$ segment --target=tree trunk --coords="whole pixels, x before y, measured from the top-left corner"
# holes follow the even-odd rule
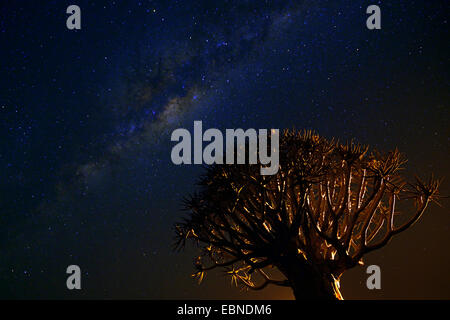
[[[309,265],[306,261],[299,260],[298,256],[293,258],[286,258],[278,267],[280,271],[284,274],[290,283],[296,300],[344,300],[339,290],[339,279],[337,279],[331,274],[322,272],[313,266]]]

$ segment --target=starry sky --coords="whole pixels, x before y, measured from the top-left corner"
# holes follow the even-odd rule
[[[409,158],[406,174],[434,175],[445,178],[440,193],[449,195],[449,114],[448,1],[301,1],[170,1],[15,1],[1,0],[0,8],[0,298],[28,299],[45,298],[71,299],[76,298],[169,299],[187,298],[256,299],[293,299],[290,289],[270,288],[260,292],[243,292],[233,287],[221,273],[211,272],[200,286],[191,279],[193,250],[177,253],[172,251],[173,225],[183,214],[180,209],[182,196],[195,191],[194,183],[202,169],[198,166],[175,166],[170,159],[170,134],[177,126],[192,130],[194,120],[203,120],[203,128],[304,128],[317,130],[321,135],[345,140],[353,138],[384,151],[397,147]],[[443,198],[441,207],[433,205],[418,224],[398,236],[386,247],[369,255],[365,263],[380,265],[382,274],[382,290],[370,291],[364,286],[367,277],[364,266],[349,271],[342,277],[341,288],[345,299],[450,298],[449,201]],[[69,291],[66,287],[66,267],[72,264],[80,265],[82,273],[82,291]],[[380,5],[382,15],[382,30],[368,30],[366,8],[372,4]],[[81,30],[68,30],[66,8],[75,3],[81,8]]]

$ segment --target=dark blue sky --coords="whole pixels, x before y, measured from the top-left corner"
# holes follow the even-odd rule
[[[228,279],[213,274],[199,287],[189,277],[192,267],[190,252],[179,254],[171,252],[172,224],[181,216],[180,199],[194,189],[194,181],[202,169],[192,166],[177,167],[170,162],[170,132],[178,127],[192,128],[194,120],[202,120],[204,128],[310,128],[328,137],[357,140],[385,150],[397,147],[408,156],[410,173],[434,174],[444,177],[449,176],[448,84],[448,3],[440,1],[79,1],[1,1],[0,6],[0,253],[0,297],[17,298],[182,298],[234,298],[247,296],[228,285]],[[448,201],[443,208],[433,207],[417,226],[401,235],[387,248],[368,257],[369,262],[381,265],[387,280],[382,292],[369,292],[364,285],[366,276],[362,268],[345,275],[342,284],[345,298],[449,297],[450,277],[439,277],[450,268],[450,258],[445,247],[449,241]],[[83,291],[74,293],[65,288],[65,268],[70,264],[78,264],[83,272]],[[366,7],[377,3],[382,9],[382,30],[370,31],[365,27]],[[80,5],[82,17],[82,30],[71,31],[66,28],[66,7],[71,4]],[[246,295],[255,298],[293,298],[288,290],[269,289],[263,293]],[[441,192],[448,194],[448,182],[444,181]]]

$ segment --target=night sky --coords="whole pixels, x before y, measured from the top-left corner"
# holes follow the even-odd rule
[[[172,225],[183,216],[181,201],[184,196],[196,190],[194,183],[202,170],[200,166],[172,165],[170,133],[179,126],[193,131],[193,120],[203,120],[203,128],[304,128],[317,130],[319,134],[344,140],[353,138],[384,151],[398,147],[409,159],[406,173],[411,177],[418,173],[425,177],[432,173],[444,179],[440,194],[450,195],[449,148],[449,108],[448,1],[187,1],[0,1],[0,298],[150,298],[293,299],[290,289],[270,287],[258,293],[239,291],[220,273],[209,273],[201,286],[191,279],[193,250],[177,253],[172,251],[173,233]],[[394,238],[388,246],[366,257],[366,265],[379,264],[382,274],[382,290],[367,290],[365,266],[350,270],[342,277],[341,288],[345,299],[450,298],[449,201],[443,198],[442,207],[432,205],[418,224]],[[82,291],[66,289],[66,267],[73,263],[82,269]],[[382,14],[382,30],[367,30],[366,7],[378,3]],[[66,8],[75,3],[81,8],[81,30],[68,30]]]

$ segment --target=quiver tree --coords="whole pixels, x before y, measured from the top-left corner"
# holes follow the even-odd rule
[[[199,182],[200,192],[185,199],[185,207],[189,213],[185,219],[176,225],[176,244],[178,248],[184,247],[187,240],[192,240],[200,248],[200,254],[194,260],[195,272],[192,276],[201,281],[208,270],[222,267],[234,283],[250,289],[260,290],[270,284],[291,287],[296,298],[342,299],[339,289],[339,280],[344,271],[363,263],[362,256],[386,245],[394,235],[406,230],[419,220],[429,203],[437,199],[439,182],[431,179],[427,183],[417,178],[414,183],[406,183],[400,173],[405,160],[397,150],[382,154],[352,142],[345,144],[326,139],[310,131],[301,132],[287,130],[280,136],[280,166],[277,174],[270,176],[260,175],[260,165],[217,165],[209,166]]]

